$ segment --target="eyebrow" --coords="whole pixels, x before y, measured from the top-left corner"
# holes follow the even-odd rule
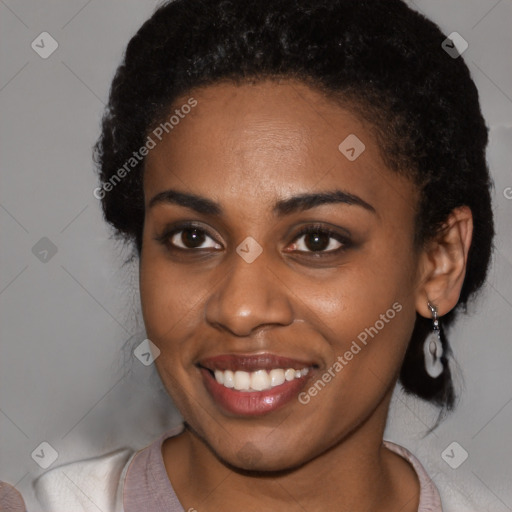
[[[275,203],[272,211],[275,216],[282,216],[314,208],[321,205],[341,203],[343,204],[359,206],[373,213],[377,213],[374,207],[356,195],[340,190],[335,190],[326,192],[312,193],[306,193],[290,197],[286,199],[280,200]],[[149,202],[148,208],[151,208],[158,204],[174,204],[191,209],[201,214],[220,216],[224,213],[220,204],[210,199],[197,195],[178,191],[173,189],[169,189],[156,194]]]

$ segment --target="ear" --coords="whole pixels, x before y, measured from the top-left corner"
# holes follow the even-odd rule
[[[452,211],[438,235],[433,238],[421,252],[419,266],[419,276],[416,294],[416,309],[419,314],[427,318],[431,318],[431,312],[426,303],[429,302],[437,307],[439,316],[443,316],[455,307],[459,299],[466,272],[468,254],[471,243],[473,231],[473,217],[470,208],[466,206],[461,206]]]

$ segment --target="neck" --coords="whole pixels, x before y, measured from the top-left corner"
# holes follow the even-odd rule
[[[238,471],[222,462],[202,440],[189,430],[164,445],[164,459],[168,475],[179,498],[187,511],[189,507],[202,511],[225,509],[251,510],[256,502],[260,510],[307,510],[312,512],[317,510],[360,511],[417,510],[417,484],[414,472],[406,461],[384,448],[382,441],[391,394],[390,393],[372,415],[330,449],[295,469],[281,472],[257,473]],[[401,484],[397,485],[397,473],[401,478]]]

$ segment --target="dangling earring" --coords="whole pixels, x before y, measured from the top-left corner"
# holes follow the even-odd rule
[[[426,371],[430,377],[435,378],[439,377],[444,372],[444,367],[440,357],[443,355],[443,349],[441,341],[440,329],[437,311],[437,307],[428,302],[428,306],[432,313],[433,325],[433,330],[427,337],[425,340],[423,349],[424,353],[425,367]]]

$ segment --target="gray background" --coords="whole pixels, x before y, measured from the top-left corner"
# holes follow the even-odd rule
[[[92,190],[97,185],[91,161],[91,148],[99,133],[99,124],[111,79],[129,39],[158,3],[153,0],[52,0],[0,0],[1,68],[0,74],[1,148],[0,228],[1,232],[0,299],[0,479],[13,484],[23,493],[31,511],[39,510],[32,497],[31,481],[43,472],[30,455],[45,440],[59,453],[52,467],[76,459],[94,456],[124,446],[141,447],[180,420],[160,385],[153,366],[144,366],[131,355],[131,348],[145,338],[139,311],[136,264],[121,266],[128,252],[111,240]],[[512,63],[512,0],[417,0],[414,6],[439,24],[446,34],[457,31],[470,43],[464,56],[480,92],[483,112],[492,133],[488,159],[495,182],[494,196],[498,239],[489,281],[479,300],[456,326],[450,337],[460,369],[457,381],[463,394],[458,407],[429,437],[424,435],[436,418],[435,409],[396,390],[386,437],[413,450],[437,482],[442,480],[472,498],[477,510],[512,511],[512,346],[512,239],[510,225],[512,210]],[[58,50],[44,60],[30,47],[33,40],[45,30],[59,43]],[[451,469],[440,455],[454,440],[470,454],[459,468]],[[43,261],[33,253],[33,246],[45,248],[45,236],[58,248]]]

